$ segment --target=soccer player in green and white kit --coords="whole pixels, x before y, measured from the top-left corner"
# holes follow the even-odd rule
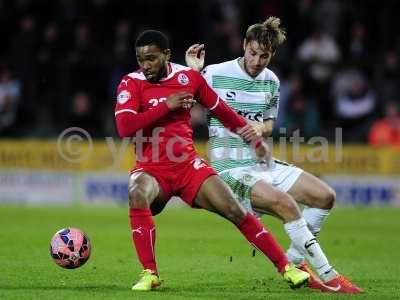
[[[329,214],[335,199],[335,193],[330,187],[319,179],[297,167],[269,157],[266,163],[259,163],[255,158],[254,150],[239,137],[228,130],[212,115],[209,120],[210,145],[209,158],[211,164],[221,177],[232,189],[241,203],[250,211],[275,215],[283,221],[285,230],[292,242],[287,252],[288,258],[312,275],[309,287],[326,292],[358,293],[363,291],[336,271],[329,263],[316,238],[323,222]],[[280,26],[280,18],[268,17],[265,22],[252,25],[247,30],[243,46],[245,56],[226,62],[207,66],[202,73],[207,82],[227,104],[244,117],[259,124],[259,129],[266,138],[271,134],[274,122],[278,115],[279,97],[279,78],[267,67],[277,48],[286,38],[286,33]],[[194,44],[186,52],[186,64],[199,72],[204,64],[204,45]],[[307,206],[301,213],[297,202]],[[319,275],[314,274],[307,264],[306,259]],[[264,148],[268,151],[266,143]]]

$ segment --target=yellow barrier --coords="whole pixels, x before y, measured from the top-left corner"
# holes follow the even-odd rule
[[[0,140],[0,170],[14,170],[18,169],[31,170],[97,171],[115,171],[126,172],[134,165],[133,145],[101,141],[94,141],[92,145],[76,143],[69,146],[57,144],[56,140]],[[274,156],[278,158],[294,164],[312,173],[322,175],[330,174],[369,175],[400,175],[400,153],[398,149],[386,148],[375,149],[365,146],[345,146],[341,149],[337,149],[333,146],[325,148],[313,147],[309,145],[302,146],[298,149],[289,145],[282,150],[278,146],[274,147]],[[207,142],[196,143],[196,148],[202,156],[206,158],[207,148]]]
[[[106,170],[127,171],[133,164],[134,156],[129,154],[133,152],[133,146],[128,144],[122,156],[115,154],[118,159],[114,159],[113,152],[105,141],[94,141],[92,145],[85,143],[81,144],[77,142],[69,148],[65,145],[58,145],[56,140],[34,140],[0,140],[0,169],[15,169],[38,170],[55,170],[78,171],[102,171]],[[119,143],[114,145],[117,150],[121,147]]]

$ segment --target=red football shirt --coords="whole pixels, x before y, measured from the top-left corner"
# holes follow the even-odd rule
[[[117,128],[121,137],[134,137],[136,146],[136,157],[138,165],[180,162],[193,159],[197,156],[193,144],[192,134],[193,132],[190,121],[190,110],[181,108],[175,111],[170,111],[165,102],[169,95],[179,92],[188,92],[194,95],[194,99],[207,108],[220,119],[223,124],[234,132],[238,129],[246,125],[246,121],[226,105],[208,85],[201,75],[190,68],[172,63],[168,63],[169,75],[156,83],[148,82],[140,69],[123,77],[117,89],[117,101],[115,109],[115,115]]]

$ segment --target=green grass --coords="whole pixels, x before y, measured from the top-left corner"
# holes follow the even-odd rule
[[[133,293],[130,288],[140,271],[131,242],[126,208],[79,207],[65,208],[50,207],[0,206],[0,299],[64,299],[265,299],[400,299],[400,240],[399,209],[358,208],[348,209],[337,209],[331,214],[320,235],[320,242],[333,265],[366,290],[364,294],[355,296],[324,294],[307,289],[291,291],[261,254],[252,257],[250,247],[233,226],[219,217],[204,211],[187,209],[170,209],[155,218],[157,225],[157,259],[164,284],[159,290],[149,293]],[[66,226],[76,226],[86,231],[93,243],[92,257],[81,269],[65,270],[55,265],[51,260],[48,252],[49,240],[54,232]],[[279,221],[267,216],[264,221],[285,248],[289,244]]]

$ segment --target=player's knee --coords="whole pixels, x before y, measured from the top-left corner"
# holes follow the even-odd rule
[[[336,198],[336,194],[334,190],[330,187],[327,187],[324,191],[320,193],[319,200],[316,204],[317,209],[318,208],[325,209],[331,209],[334,205]]]
[[[144,173],[132,174],[129,181],[129,187],[128,191],[129,197],[129,206],[132,208],[149,208],[151,203],[152,203],[158,192],[157,186],[154,183],[154,179],[150,176]]]
[[[325,209],[331,209],[334,205],[336,198],[336,192],[330,187],[328,187],[325,197],[324,201],[325,203]]]
[[[149,205],[151,196],[151,192],[148,187],[144,186],[140,186],[138,185],[133,188],[129,190],[129,206],[132,208],[149,208]]]

